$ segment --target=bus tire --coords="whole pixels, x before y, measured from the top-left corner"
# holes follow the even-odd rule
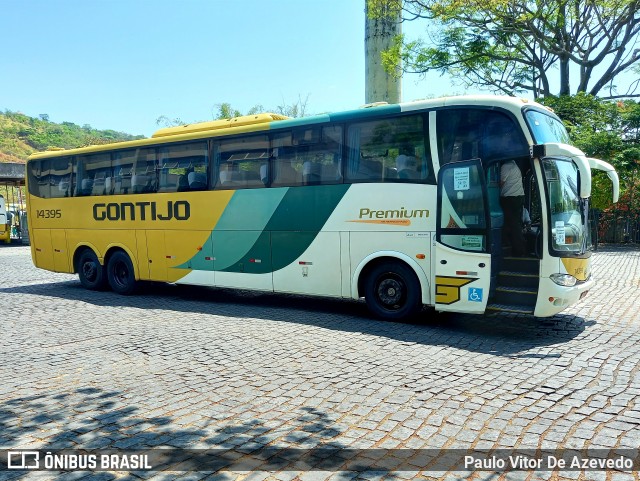
[[[370,311],[377,317],[387,320],[396,321],[406,319],[417,313],[422,308],[420,284],[416,275],[410,267],[398,262],[384,262],[372,268],[365,281],[365,300]]]
[[[82,286],[87,289],[92,290],[103,290],[106,286],[105,269],[100,263],[95,253],[90,249],[85,249],[78,258],[76,269]]]
[[[122,251],[115,251],[109,258],[107,264],[107,277],[109,284],[113,291],[119,294],[126,295],[132,294],[135,290],[137,286],[133,265],[128,255]]]

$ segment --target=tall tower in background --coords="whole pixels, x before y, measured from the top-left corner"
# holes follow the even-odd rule
[[[401,9],[392,7],[401,5],[401,0],[376,1],[376,14],[371,16],[369,0],[365,0],[365,103],[384,101],[391,103],[397,103],[401,101],[402,94],[401,77],[386,72],[381,62],[381,53],[391,47],[394,38],[402,33],[401,20]]]

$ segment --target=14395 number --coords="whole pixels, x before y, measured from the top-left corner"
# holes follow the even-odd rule
[[[42,210],[37,210],[37,218],[42,218],[49,219],[60,218],[62,217],[61,210],[62,209],[44,209]]]

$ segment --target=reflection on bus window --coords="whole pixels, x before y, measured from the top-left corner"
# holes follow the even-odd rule
[[[443,194],[441,198],[440,228],[442,229],[441,241],[446,245],[459,249],[482,252],[487,250],[487,241],[483,229],[487,226],[486,219],[485,205],[482,188],[483,173],[477,163],[458,166],[454,164],[443,168],[441,176]]]
[[[174,192],[196,190],[205,190],[208,186],[207,168],[208,162],[207,142],[195,142],[170,146],[160,147],[158,155],[158,179],[159,185],[158,192]]]
[[[257,135],[243,138],[232,139],[215,142],[214,146],[215,164],[219,168],[216,189],[239,189],[265,187],[269,181],[269,143],[267,135]]]
[[[342,129],[339,125],[330,127],[316,127],[283,131],[275,133],[272,138],[272,154],[271,159],[273,171],[273,180],[271,185],[275,187],[286,186],[328,184],[340,183],[342,179],[342,163],[341,159],[342,143]]]
[[[589,242],[586,225],[582,215],[578,186],[578,171],[576,165],[570,161],[549,158],[543,160],[543,170],[547,186],[548,198],[548,207],[551,218],[551,232],[552,248],[556,251],[564,251],[581,253],[585,251]]]
[[[45,198],[57,198],[68,197],[73,194],[71,157],[65,157],[67,156],[41,160],[40,162],[34,162],[30,164],[27,173],[29,180],[29,189],[32,194]]]
[[[98,154],[80,157],[79,160],[79,166],[77,174],[77,187],[76,194],[80,196],[101,195],[105,195],[106,189],[106,180],[110,173],[111,169],[111,161],[110,154]]]
[[[136,157],[131,178],[132,193],[149,193],[157,191],[156,163],[156,153],[154,148],[142,148],[140,149],[136,149]]]
[[[532,131],[535,142],[539,144],[552,142],[558,143],[571,144],[570,139],[566,129],[560,120],[542,112],[534,110],[527,110],[525,116],[527,122]]]
[[[111,172],[111,176],[107,178],[106,185],[106,193],[115,195],[124,194],[129,194],[132,192],[131,185],[131,180],[135,159],[135,150],[130,150],[126,151],[121,151],[113,153],[111,163],[112,167]]]
[[[461,108],[439,111],[437,115],[438,152],[441,166],[448,163],[480,158],[485,166],[496,161],[525,157],[529,155],[529,147],[520,127],[509,117],[503,113],[486,109]],[[505,132],[511,133],[510,141],[506,144],[497,140]]]
[[[443,215],[441,219],[441,228],[485,228],[485,215],[482,191],[481,186],[481,175],[475,167],[461,167],[448,170],[444,173],[442,180],[443,188],[450,206],[448,210],[448,215]]]
[[[423,118],[420,114],[402,117],[351,124],[348,128],[347,133],[348,157],[346,172],[346,180],[353,182],[404,182],[435,183],[432,174],[430,152],[425,142]]]

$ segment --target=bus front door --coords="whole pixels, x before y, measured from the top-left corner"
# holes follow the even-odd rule
[[[484,179],[483,169],[479,159],[446,164],[440,168],[438,176],[438,201],[437,224],[434,259],[435,280],[432,294],[436,310],[472,313],[483,313],[486,309],[491,279],[490,229],[487,190]]]

